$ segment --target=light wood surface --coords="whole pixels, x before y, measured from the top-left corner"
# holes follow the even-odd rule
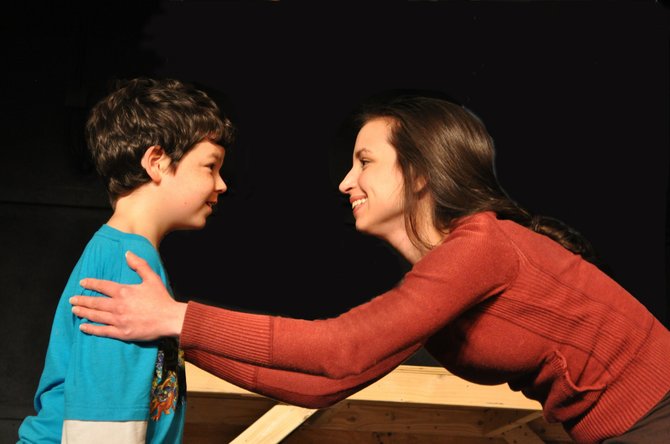
[[[472,444],[483,443],[552,444],[572,442],[559,424],[547,424],[543,418],[540,404],[527,398],[505,385],[487,386],[470,383],[448,372],[444,368],[402,365],[375,383],[327,409],[315,410],[285,404],[248,391],[222,380],[187,362],[188,405],[185,444],[231,443],[235,444],[312,443],[326,444],[405,443],[452,443]]]

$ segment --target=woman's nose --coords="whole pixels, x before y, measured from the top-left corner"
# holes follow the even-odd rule
[[[346,175],[339,185],[339,191],[346,194],[353,186],[353,167]]]

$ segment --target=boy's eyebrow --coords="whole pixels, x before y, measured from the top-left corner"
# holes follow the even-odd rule
[[[219,150],[212,150],[209,155],[209,157],[212,157],[216,159],[217,160],[222,160],[225,156],[226,152],[225,148],[221,147],[223,149]]]
[[[209,158],[210,159],[216,163],[221,164],[223,164],[224,160],[224,155],[219,153],[212,153]]]

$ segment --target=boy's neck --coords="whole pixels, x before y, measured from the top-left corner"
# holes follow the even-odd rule
[[[122,197],[117,200],[113,214],[107,222],[107,225],[118,230],[128,233],[140,235],[148,239],[157,250],[162,239],[166,235],[166,230],[162,228],[157,219],[151,205],[146,205],[146,200],[134,192],[126,196]]]

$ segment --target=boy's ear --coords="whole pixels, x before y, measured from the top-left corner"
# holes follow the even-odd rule
[[[150,177],[153,182],[160,182],[162,176],[167,170],[167,168],[170,163],[170,159],[159,145],[153,145],[146,149],[141,161],[142,166]]]

